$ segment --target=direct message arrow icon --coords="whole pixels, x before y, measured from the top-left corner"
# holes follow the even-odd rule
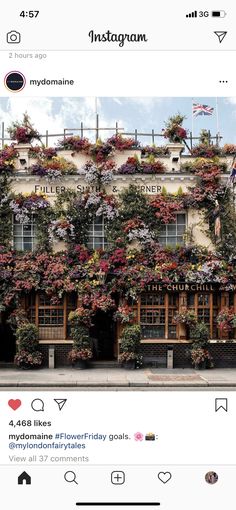
[[[218,38],[220,43],[222,43],[222,42],[227,34],[227,31],[216,31],[214,32]]]
[[[59,408],[60,412],[66,403],[67,401],[67,399],[54,399],[54,400],[57,404]]]

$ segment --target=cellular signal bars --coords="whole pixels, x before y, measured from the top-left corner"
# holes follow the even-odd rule
[[[197,16],[197,11],[196,10],[188,14],[186,14],[187,19],[188,18],[196,18]]]

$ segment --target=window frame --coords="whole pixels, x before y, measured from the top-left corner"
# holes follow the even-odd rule
[[[68,318],[70,311],[74,311],[78,305],[78,296],[74,295],[74,306],[70,301],[70,294],[65,294],[62,298],[61,303],[56,305],[52,304],[44,303],[46,304],[40,304],[40,294],[43,295],[43,293],[37,292],[28,297],[27,309],[30,319],[39,328],[39,334],[41,329],[51,328],[52,332],[59,328],[60,338],[56,339],[57,340],[65,341],[66,340],[71,340],[70,334],[68,334],[69,330],[69,323]],[[63,324],[40,324],[40,310],[45,310],[50,311],[50,318],[52,315],[53,310],[59,311],[59,310],[63,311]],[[40,333],[39,335],[39,341],[41,340],[52,342],[55,340],[53,333],[51,338],[40,338]],[[34,302],[32,305],[30,301],[34,297]]]
[[[38,245],[37,236],[37,229],[36,216],[34,213],[30,214],[29,213],[30,223],[24,223],[16,222],[15,214],[12,215],[12,244],[13,248],[15,251],[26,252],[31,252],[35,251]],[[26,238],[27,236],[30,240],[31,245],[30,249],[25,249],[24,246],[24,238]],[[28,225],[32,226],[31,227],[31,235],[29,236],[24,235],[24,227]],[[21,227],[21,234],[15,234],[15,227]],[[16,245],[16,237],[21,244],[21,249],[17,248]]]
[[[158,235],[158,243],[164,247],[169,246],[173,247],[178,245],[183,246],[185,245],[185,241],[184,236],[187,229],[188,217],[187,212],[185,211],[178,211],[176,214],[176,218],[175,222],[164,224],[161,225],[161,229],[165,229],[165,235],[161,235],[160,231]],[[184,225],[185,229],[183,234],[181,234],[182,240],[182,242],[177,242],[177,238],[181,236],[177,232],[178,226],[182,226]],[[177,221],[177,217],[181,215],[184,215],[185,219],[185,224],[182,223],[178,225]],[[169,235],[168,232],[168,227],[170,226],[174,226],[175,224],[175,234],[173,235]],[[175,238],[176,240],[175,244],[168,242],[168,239],[172,239]],[[161,242],[162,239],[165,242]]]
[[[143,296],[163,296],[163,304],[142,304],[142,296],[139,297],[138,302],[138,321],[141,327],[146,325],[153,326],[164,326],[164,336],[157,337],[153,336],[149,336],[145,337],[142,334],[142,341],[156,340],[159,341],[163,340],[178,341],[179,339],[179,330],[178,325],[175,325],[175,336],[170,337],[169,333],[169,329],[172,325],[169,319],[178,312],[179,308],[179,293],[175,293],[161,292],[158,294],[152,293],[143,293]],[[143,325],[141,319],[142,311],[143,310],[147,312],[150,311],[154,312],[157,311],[164,310],[164,324],[159,323],[155,324],[151,324],[145,323]],[[172,304],[171,301],[174,295],[176,299],[176,304]]]
[[[95,216],[93,219],[92,223],[90,223],[88,230],[88,234],[87,247],[92,250],[96,250],[103,249],[103,251],[106,247],[107,249],[108,243],[106,235],[106,227],[104,218],[104,215],[99,216]],[[95,230],[96,223],[95,223],[97,218],[98,219],[101,218],[101,231],[102,235],[98,235]],[[101,239],[101,245],[97,246],[95,240],[97,238]],[[99,223],[97,223],[98,227]]]

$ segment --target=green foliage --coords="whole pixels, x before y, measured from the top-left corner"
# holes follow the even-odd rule
[[[91,344],[92,344],[89,334],[89,330],[86,326],[79,325],[71,327],[71,338],[73,339],[73,343],[74,347],[79,349],[84,348],[91,348]]]
[[[38,211],[36,215],[36,228],[37,236],[38,250],[41,251],[45,251],[50,252],[51,248],[49,241],[49,237],[48,233],[49,227],[50,222],[55,218],[55,213],[52,208],[47,208],[49,209],[43,209]]]
[[[183,194],[183,190],[181,186],[180,186],[177,191],[176,195],[178,196],[182,196]]]
[[[192,348],[196,348],[201,347],[205,347],[208,342],[209,338],[209,330],[207,325],[203,322],[198,322],[191,331],[191,340],[193,340]]]
[[[10,192],[11,180],[5,173],[0,176],[0,245],[4,246],[9,248],[10,247],[12,232],[12,216],[9,205],[10,200],[8,196]]]
[[[16,337],[19,351],[23,350],[29,352],[33,352],[37,350],[38,348],[38,342],[39,334],[38,329],[35,325],[35,324],[30,323],[26,323],[16,329]]]
[[[135,324],[133,325],[129,325],[125,327],[122,333],[121,338],[121,351],[124,352],[128,352],[137,353],[138,351],[141,339],[141,328],[139,325]]]
[[[199,140],[199,144],[210,145],[209,131],[205,129],[203,129],[200,131]]]
[[[186,119],[186,116],[182,115],[178,112],[176,115],[172,116],[171,115],[165,123],[167,129],[171,128],[173,125],[182,126],[183,121]]]
[[[158,232],[159,222],[156,218],[154,208],[150,207],[150,203],[148,197],[140,190],[135,185],[130,185],[129,187],[121,192],[119,196],[119,216],[113,223],[110,227],[110,236],[109,238],[112,242],[119,237],[123,238],[124,232],[123,228],[126,221],[135,219],[136,220],[141,220],[149,229],[152,234],[152,238],[157,240]]]

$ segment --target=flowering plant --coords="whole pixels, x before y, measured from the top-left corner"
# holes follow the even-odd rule
[[[91,359],[93,356],[92,350],[89,348],[83,348],[77,349],[79,348],[75,348],[70,351],[69,352],[67,356],[68,360],[73,364],[76,363],[77,360],[83,360],[85,361]]]
[[[132,174],[139,173],[140,171],[140,162],[137,156],[132,156],[127,159],[126,163],[123,164],[119,167],[118,172],[120,174]]]
[[[140,146],[140,142],[132,138],[126,138],[121,135],[123,134],[116,134],[107,140],[107,143],[111,145],[117,150],[122,151],[128,149],[139,148]]]
[[[10,315],[7,321],[8,324],[10,325],[11,329],[16,331],[19,328],[29,322],[26,311],[23,308],[19,307],[13,311]]]
[[[68,319],[72,327],[84,326],[88,328],[92,327],[92,320],[91,320],[93,313],[91,310],[82,306],[79,306],[75,311],[71,311],[69,314]]]
[[[98,162],[102,162],[106,160],[108,158],[114,153],[114,149],[113,145],[108,142],[103,142],[99,139],[96,143],[96,144],[90,147],[89,153],[94,161],[98,163]]]
[[[140,161],[137,155],[134,156],[130,157],[129,157],[126,162],[120,166],[117,172],[120,174],[133,174],[138,173],[155,174],[159,174],[165,172],[165,168],[164,164],[160,161],[156,161],[154,155],[149,155],[148,160],[140,162]]]
[[[163,156],[168,155],[169,151],[169,149],[164,146],[156,146],[155,144],[151,146],[150,147],[149,145],[142,147],[142,156],[147,156],[151,155],[158,156]]]
[[[185,308],[174,316],[173,321],[176,324],[184,324],[190,327],[191,327],[195,326],[197,322],[197,318],[195,313],[193,310]]]
[[[211,145],[202,143],[193,147],[191,150],[191,155],[196,157],[211,158],[212,158],[221,154],[221,148],[217,145]]]
[[[60,178],[64,174],[75,174],[77,171],[76,165],[72,162],[68,161],[64,158],[56,156],[50,156],[50,157],[39,159],[38,163],[31,167],[31,172],[33,175],[37,175],[41,177],[46,177],[50,180]]]
[[[17,149],[12,145],[10,146],[5,146],[4,149],[0,150],[0,173],[4,172],[9,173],[13,171],[14,167],[15,159],[18,155]]]
[[[53,220],[49,226],[49,237],[51,241],[52,242],[53,242],[53,238],[56,237],[61,240],[67,242],[69,238],[70,239],[74,239],[74,227],[72,223],[71,223],[69,219],[64,218],[64,219]]]
[[[117,310],[114,314],[113,316],[113,320],[118,321],[119,321],[123,324],[126,324],[131,323],[134,317],[134,313],[132,309],[132,308],[127,305],[123,305],[125,306],[119,306]]]
[[[177,115],[170,117],[166,123],[166,128],[165,128],[163,133],[165,138],[168,138],[170,142],[175,143],[180,143],[185,139],[187,138],[187,132],[182,126],[183,120],[186,118],[178,113]]]
[[[58,148],[60,149],[71,150],[75,152],[76,153],[83,152],[87,154],[88,154],[91,145],[90,141],[86,138],[85,138],[78,136],[69,136],[71,137],[66,137],[58,142]]]
[[[114,161],[110,160],[111,161],[107,161],[100,163],[96,164],[92,161],[88,162],[84,165],[83,169],[85,172],[85,180],[90,184],[96,184],[99,186],[103,185],[104,186],[108,184],[112,181],[116,165]]]
[[[33,147],[31,146],[28,153],[30,158],[38,158],[43,159],[41,158],[50,159],[53,157],[57,156],[57,149],[53,147],[49,147],[39,146],[37,145]]]
[[[120,363],[126,363],[130,361],[136,361],[138,359],[139,355],[137,353],[133,352],[130,352],[127,351],[120,353],[119,358]]]
[[[236,328],[236,314],[233,307],[227,308],[229,307],[225,307],[225,308],[221,310],[217,316],[217,324],[218,324],[221,331],[230,331],[235,328]]]
[[[163,223],[167,224],[175,221],[176,217],[176,212],[181,210],[184,206],[182,197],[177,197],[173,195],[167,195],[161,194],[156,196],[151,200],[150,205],[154,208],[155,212],[155,216]]]
[[[94,211],[96,216],[104,216],[104,218],[108,220],[112,220],[118,216],[119,214],[115,197],[112,195],[107,195],[103,192],[92,192],[84,195],[83,200],[84,205],[86,209],[90,209],[93,215]]]
[[[152,238],[152,237],[151,233],[149,229],[142,220],[136,219],[132,220],[128,220],[123,228],[125,233],[127,234],[127,237],[129,241],[137,240],[141,242],[146,243],[151,242]]]
[[[199,348],[195,348],[197,349],[191,349],[190,355],[191,357],[192,364],[196,367],[197,367],[203,363],[207,362],[210,366],[211,369],[214,366],[213,361],[213,359],[211,355],[207,349]]]
[[[165,165],[160,161],[152,159],[155,156],[149,156],[148,160],[141,163],[141,173],[148,174],[157,174],[164,173],[165,171]]]
[[[20,193],[14,197],[14,199],[10,201],[10,207],[12,211],[16,216],[16,220],[22,223],[29,223],[29,215],[37,212],[37,211],[46,209],[51,206],[46,197],[43,193],[35,194],[37,193],[25,194]]]
[[[15,364],[20,367],[36,367],[41,366],[43,360],[43,356],[41,352],[38,351],[30,352],[24,350],[20,350],[15,356],[14,361]]]
[[[16,121],[12,123],[12,124],[8,129],[8,131],[12,140],[17,140],[18,143],[26,144],[31,142],[34,139],[40,140],[40,136],[37,130],[35,130],[27,113],[26,112],[23,116],[23,121],[21,122]]]
[[[227,155],[230,154],[235,155],[236,153],[236,145],[234,144],[225,144],[222,149],[222,151],[223,155]]]
[[[92,311],[95,312],[98,310],[100,310],[104,312],[114,309],[116,307],[114,299],[113,299],[108,295],[104,295],[95,294],[92,298],[92,304],[91,302]]]

